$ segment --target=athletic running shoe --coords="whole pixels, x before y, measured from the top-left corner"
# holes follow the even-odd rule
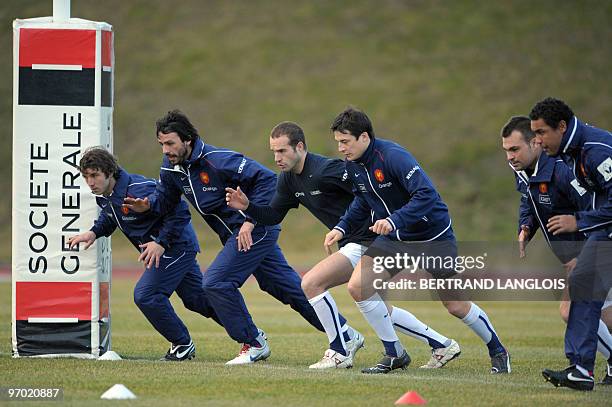
[[[363,336],[357,330],[353,329],[354,335],[352,339],[346,342],[346,347],[352,359],[354,359],[356,352],[363,347],[364,347],[364,342],[365,340]]]
[[[556,387],[568,387],[576,390],[587,391],[593,390],[594,384],[594,380],[592,376],[585,375],[577,369],[575,365],[573,365],[561,371],[555,371],[547,369],[543,370],[542,374],[545,379]]]
[[[375,366],[368,368],[362,369],[362,373],[369,374],[385,374],[391,371],[399,368],[404,369],[409,365],[411,361],[410,357],[405,350],[402,355],[398,357],[394,357],[387,355],[383,355],[383,357]]]
[[[347,357],[339,353],[331,349],[326,350],[322,359],[318,362],[309,366],[310,369],[317,369],[352,368],[353,364],[353,360],[351,352]]]
[[[494,374],[511,373],[510,355],[507,351],[503,351],[491,357],[491,365],[492,365],[490,373]]]
[[[237,357],[227,362],[226,361],[226,365],[234,365],[249,364],[266,359],[270,356],[271,352],[267,342],[267,338],[265,334],[262,330],[259,330],[259,334],[258,339],[260,343],[264,343],[258,347],[247,344],[243,344],[243,345]]]
[[[178,362],[188,360],[195,358],[195,347],[191,339],[188,344],[184,345],[176,345],[172,344],[169,349],[165,356],[160,359],[162,361],[176,361]]]
[[[420,368],[427,369],[433,369],[440,368],[444,366],[449,362],[458,357],[461,353],[460,347],[456,341],[451,339],[451,342],[449,346],[444,348],[432,349],[432,354],[430,359],[426,365],[420,366]]]

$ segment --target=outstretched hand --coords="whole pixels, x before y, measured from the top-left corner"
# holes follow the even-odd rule
[[[243,193],[239,186],[235,190],[231,188],[225,188],[226,194],[226,202],[228,206],[234,209],[241,210],[246,210],[249,205],[249,200],[247,196]]]
[[[148,211],[150,209],[150,205],[148,197],[142,198],[136,198],[126,197],[124,200],[124,204],[123,206],[135,212],[140,213]]]
[[[520,258],[524,258],[526,255],[526,245],[528,244],[530,236],[530,231],[529,227],[525,225],[521,225],[521,230],[518,236],[519,250],[519,254]]]
[[[80,243],[85,243],[84,250],[88,249],[96,240],[96,235],[91,231],[88,231],[72,237],[68,239],[69,248],[72,249]]]

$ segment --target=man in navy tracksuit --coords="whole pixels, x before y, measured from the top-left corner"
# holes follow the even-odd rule
[[[556,215],[550,218],[546,229],[553,234],[583,232],[588,236],[574,269],[569,276],[569,287],[571,303],[565,337],[565,352],[571,366],[562,371],[543,370],[544,377],[556,386],[562,386],[582,390],[592,390],[594,385],[593,372],[598,340],[597,335],[602,306],[612,284],[612,187],[612,136],[609,132],[586,125],[580,122],[569,107],[562,100],[547,98],[537,103],[530,113],[531,127],[546,154],[554,157],[559,156],[571,167],[580,185],[593,194],[592,206],[587,210],[578,211],[573,215]]]
[[[155,194],[144,200],[126,199],[127,206],[141,212],[150,209],[156,214],[165,214],[179,203],[182,194],[193,205],[212,229],[216,232],[224,246],[203,276],[203,288],[206,296],[231,338],[243,345],[237,357],[226,363],[231,365],[252,363],[267,358],[270,354],[265,334],[254,325],[239,289],[252,273],[262,289],[300,313],[310,323],[322,332],[323,328],[302,290],[300,277],[287,263],[277,243],[280,230],[278,225],[270,226],[258,225],[244,214],[227,206],[225,200],[225,188],[240,186],[256,204],[267,205],[274,194],[276,183],[276,174],[255,161],[233,151],[218,148],[204,143],[186,116],[178,111],[172,111],[157,122],[157,138],[163,149],[164,157],[158,188]],[[341,318],[341,326],[347,322]]]
[[[346,170],[353,183],[355,198],[338,224],[326,237],[325,245],[330,246],[364,222],[370,220],[374,223],[370,230],[379,235],[355,269],[348,285],[349,291],[364,316],[379,336],[385,348],[385,357],[375,366],[363,370],[364,373],[386,373],[394,369],[407,367],[411,359],[400,343],[395,333],[385,305],[373,285],[374,278],[390,277],[390,273],[382,274],[373,274],[373,251],[379,249],[391,255],[400,241],[427,243],[419,247],[424,250],[433,250],[432,255],[456,255],[456,244],[447,207],[428,177],[411,154],[396,143],[376,138],[370,121],[366,114],[353,108],[348,108],[337,116],[331,127],[340,152],[346,157]],[[491,373],[510,373],[510,355],[501,343],[486,313],[475,304],[468,301],[443,301],[449,312],[459,318],[475,332],[487,345],[492,364]],[[443,269],[430,271],[436,278],[445,278],[453,274],[454,270]]]
[[[525,256],[525,246],[539,228],[554,253],[564,266],[569,276],[576,263],[576,259],[586,239],[585,234],[579,231],[554,234],[547,231],[547,224],[552,217],[558,215],[572,215],[581,210],[588,210],[592,204],[592,194],[581,186],[571,170],[562,159],[551,157],[542,152],[541,146],[536,142],[535,135],[532,131],[529,116],[515,116],[502,129],[502,142],[509,164],[515,173],[517,190],[521,193],[518,232],[521,258]],[[612,384],[612,337],[605,322],[600,319],[598,330],[598,349],[608,362],[608,367],[601,384]],[[567,322],[569,311],[569,302],[565,293],[566,299],[561,302],[560,309],[562,319]],[[603,309],[607,308],[612,302],[607,302]]]
[[[323,156],[307,151],[305,134],[300,126],[292,122],[282,122],[274,127],[270,135],[270,148],[273,152],[275,161],[280,170],[275,194],[268,206],[253,204],[240,189],[227,188],[227,204],[235,209],[242,210],[259,222],[270,225],[280,223],[291,208],[296,208],[301,205],[306,208],[330,230],[335,226],[353,199],[352,186],[342,160]],[[363,344],[363,337],[353,329],[353,338],[345,341],[339,331],[340,327],[336,302],[328,290],[348,282],[366,246],[378,236],[369,230],[370,222],[365,222],[345,236],[338,243],[339,250],[316,264],[303,278],[302,287],[328,335],[330,346],[320,361],[310,366],[311,369],[352,368],[355,353]],[[441,368],[461,352],[457,342],[442,335],[420,321],[411,313],[401,308],[389,306],[390,317],[395,329],[432,346],[432,354],[429,362],[422,368]]]
[[[202,288],[202,274],[195,258],[200,249],[191,223],[191,219],[187,204],[182,200],[173,211],[160,218],[150,213],[136,213],[128,210],[123,204],[124,197],[146,197],[156,190],[156,181],[136,174],[130,174],[119,167],[113,155],[100,146],[86,150],[80,161],[79,169],[96,198],[96,202],[101,209],[99,216],[90,230],[71,238],[69,244],[71,248],[85,242],[85,249],[89,248],[97,238],[110,236],[118,227],[141,254],[139,260],[145,261],[146,267],[134,290],[134,301],[155,329],[172,344],[162,361],[183,361],[195,357],[195,348],[187,328],[176,314],[169,300],[170,295],[175,291],[188,309],[219,321],[213,309],[207,301]]]

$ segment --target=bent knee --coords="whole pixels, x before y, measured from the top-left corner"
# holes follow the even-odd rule
[[[322,293],[326,290],[326,286],[322,285],[320,281],[310,273],[307,273],[303,278],[301,282],[301,287],[303,291],[307,298],[311,298],[316,296]]]
[[[347,287],[348,291],[352,298],[356,301],[362,301],[366,298],[362,298],[364,297],[363,292],[360,281],[356,279],[352,279],[348,282]]]
[[[464,318],[469,311],[471,305],[469,302],[457,301],[443,301],[443,304],[446,308],[449,313],[454,316],[458,318]]]

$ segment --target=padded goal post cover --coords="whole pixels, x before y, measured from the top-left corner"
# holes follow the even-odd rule
[[[90,146],[101,145],[112,151],[113,75],[114,64],[112,27],[106,23],[75,19],[56,24],[51,17],[13,21],[13,119],[12,308],[12,339],[14,356],[72,356],[95,359],[110,348],[110,282],[111,260],[110,239],[101,238],[88,250],[70,250],[67,243],[70,237],[89,229],[99,212],[94,197],[80,175],[77,167],[83,151]]]

